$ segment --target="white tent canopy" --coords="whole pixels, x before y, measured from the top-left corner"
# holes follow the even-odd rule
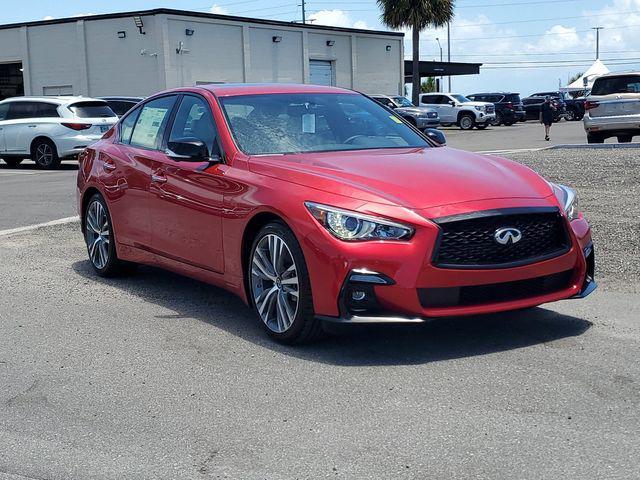
[[[589,69],[579,78],[570,84],[560,89],[562,91],[582,91],[591,89],[596,78],[611,72],[598,58]]]

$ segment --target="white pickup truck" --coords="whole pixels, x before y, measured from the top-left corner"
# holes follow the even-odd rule
[[[420,95],[420,106],[424,106],[433,108],[437,110],[441,121],[441,125],[445,126],[453,124],[457,125],[463,130],[469,130],[475,127],[479,129],[485,129],[495,118],[495,105],[491,103],[485,102],[473,101],[460,94],[444,93],[426,93]]]

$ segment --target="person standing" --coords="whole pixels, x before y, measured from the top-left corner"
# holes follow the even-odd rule
[[[554,113],[557,109],[550,96],[546,96],[544,102],[541,107],[541,116],[540,120],[543,124],[545,128],[545,140],[548,141],[550,140],[550,129],[552,125],[553,121]]]

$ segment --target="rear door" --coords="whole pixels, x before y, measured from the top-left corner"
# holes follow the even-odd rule
[[[150,194],[149,190],[153,165],[160,155],[159,149],[163,132],[174,106],[178,95],[169,95],[153,99],[131,111],[123,119],[119,126],[118,140],[113,143],[105,143],[99,152],[100,178],[104,191],[108,197],[116,235],[118,242],[126,245],[151,251]]]
[[[174,261],[215,272],[223,272],[224,266],[222,243],[222,225],[224,194],[228,189],[228,183],[223,176],[227,165],[221,164],[212,165],[207,161],[200,162],[176,161],[163,151],[154,159],[150,192],[150,216],[152,224],[152,250],[167,261]],[[205,98],[195,94],[185,94],[180,100],[173,120],[165,135],[165,149],[170,142],[182,139],[198,139],[206,144],[210,155],[218,156],[220,152],[217,132],[210,106]]]
[[[593,88],[588,100],[597,102],[597,107],[589,109],[589,114],[591,118],[604,117],[617,117],[640,116],[640,75],[635,74],[631,75],[622,75],[610,76],[598,78],[594,83]]]

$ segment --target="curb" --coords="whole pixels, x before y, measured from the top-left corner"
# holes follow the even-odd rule
[[[547,150],[560,149],[629,149],[640,148],[640,143],[615,143],[613,144],[562,144],[550,146],[546,148]]]

